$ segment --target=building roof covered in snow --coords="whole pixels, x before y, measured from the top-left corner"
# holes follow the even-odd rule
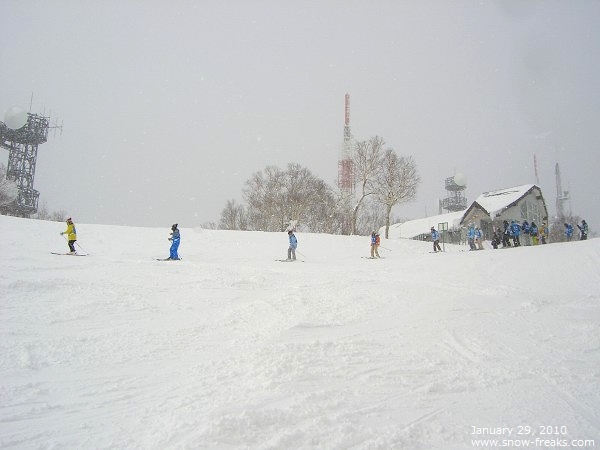
[[[535,190],[543,202],[543,198],[541,198],[541,191],[539,187],[534,184],[527,184],[520,186],[483,193],[474,201],[464,213],[463,221],[473,209],[478,208],[484,212],[492,220],[506,210],[518,204],[522,199]]]
[[[477,203],[490,214],[499,213],[503,210],[513,205],[517,202],[536,186],[532,184],[523,185],[511,188],[487,192],[480,195],[475,201]]]

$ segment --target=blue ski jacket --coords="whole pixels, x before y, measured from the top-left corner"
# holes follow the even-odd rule
[[[467,235],[468,239],[474,239],[475,237],[475,229],[474,227],[470,227]]]
[[[516,222],[512,222],[511,225],[512,236],[517,237],[519,237],[521,228]]]
[[[296,249],[297,247],[297,239],[293,233],[289,235],[289,244],[291,248]]]
[[[572,225],[571,224],[567,224],[565,228],[565,233],[566,237],[572,237],[573,235],[574,230]]]

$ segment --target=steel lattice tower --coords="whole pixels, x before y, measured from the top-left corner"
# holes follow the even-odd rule
[[[27,121],[25,125],[15,130],[8,128],[5,123],[0,122],[0,147],[7,149],[9,153],[6,178],[15,182],[18,189],[17,197],[11,204],[3,206],[3,212],[12,215],[27,217],[37,212],[38,206],[39,192],[33,188],[38,149],[39,145],[47,141],[49,126],[49,118],[35,114],[27,113]]]

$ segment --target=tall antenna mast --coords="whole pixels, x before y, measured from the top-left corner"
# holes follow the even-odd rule
[[[556,201],[557,217],[561,219],[565,218],[565,203],[568,203],[569,199],[569,195],[568,191],[563,191],[560,170],[559,165],[557,162],[555,166],[556,188]],[[570,210],[568,214],[570,217]]]
[[[537,161],[535,153],[533,154],[534,166],[534,170],[536,182],[536,184],[539,188],[540,185],[538,173]]]
[[[351,195],[354,191],[354,172],[352,156],[352,137],[350,129],[350,96],[347,92],[345,95],[344,122],[344,138],[342,146],[341,157],[338,163],[338,186],[345,196]]]

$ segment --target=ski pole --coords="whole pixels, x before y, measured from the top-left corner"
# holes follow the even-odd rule
[[[79,243],[76,241],[75,243],[79,249],[83,251],[85,254],[89,254],[89,252],[85,250],[85,249],[81,247]]]
[[[75,243],[80,249],[81,250],[86,254],[89,254],[89,252],[88,252],[80,246],[80,245],[76,240]],[[68,238],[66,237],[62,234],[61,235],[68,243]]]

